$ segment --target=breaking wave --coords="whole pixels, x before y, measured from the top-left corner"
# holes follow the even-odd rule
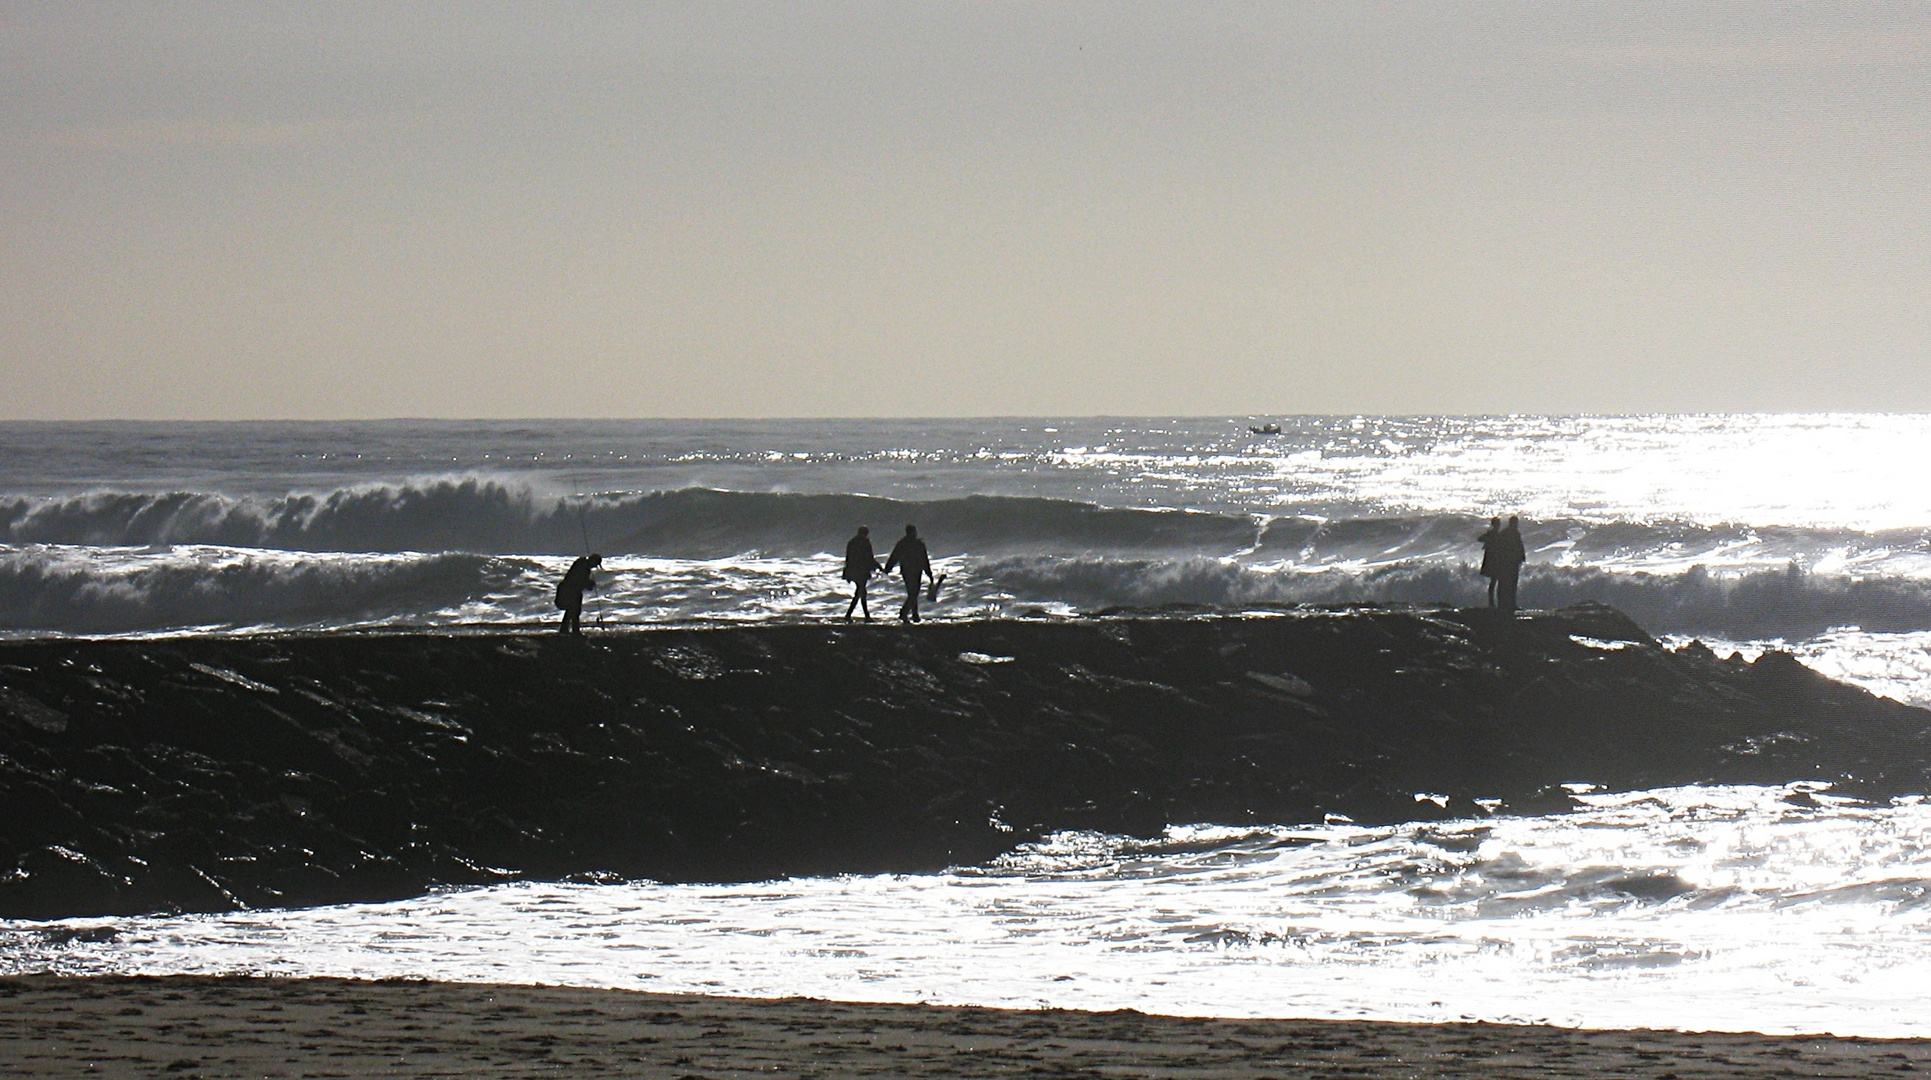
[[[1258,526],[1249,517],[1155,510],[1108,508],[1062,499],[978,496],[928,501],[907,501],[861,495],[740,492],[693,488],[665,492],[558,496],[498,478],[469,476],[345,488],[319,494],[296,493],[269,499],[191,492],[154,493],[98,492],[60,498],[0,497],[0,539],[14,544],[65,544],[113,547],[194,544],[304,551],[381,552],[463,551],[490,554],[575,555],[587,544],[604,552],[701,559],[755,552],[786,557],[840,550],[855,524],[870,523],[884,539],[911,521],[952,548],[984,553],[1039,549],[1159,550],[1225,554],[1253,547]]]
[[[1553,609],[1584,602],[1606,603],[1624,611],[1652,632],[1719,635],[1759,638],[1806,637],[1835,627],[1856,626],[1875,633],[1931,629],[1931,581],[1902,578],[1861,579],[1783,569],[1717,574],[1699,566],[1677,573],[1613,572],[1591,567],[1529,566],[1523,576],[1522,595],[1525,606]],[[1464,565],[1437,562],[1405,563],[1362,570],[1248,566],[1220,559],[1130,560],[1095,558],[1011,558],[987,561],[977,568],[977,575],[1022,602],[1055,602],[1081,609],[1191,605],[1220,608],[1284,604],[1410,603],[1462,606],[1484,603],[1482,580]]]
[[[509,557],[462,553],[353,555],[192,546],[141,550],[32,546],[0,551],[0,633],[112,634],[224,628],[314,628],[386,623],[427,625],[554,619],[550,592],[566,557]],[[1470,606],[1484,603],[1483,581],[1463,562],[1416,560],[1377,566],[1250,565],[1221,557],[1019,556],[944,559],[951,583],[936,616],[957,617],[1023,613],[1032,605],[1065,613],[1182,606],[1227,610],[1276,605],[1373,603]],[[1551,609],[1592,601],[1615,606],[1655,633],[1795,641],[1846,626],[1877,634],[1931,630],[1931,579],[1812,574],[1789,568],[1713,572],[1698,565],[1672,574],[1531,564],[1522,579],[1524,605]],[[841,614],[850,588],[838,580],[836,559],[820,558],[649,559],[623,556],[607,564],[595,612],[617,622],[808,619]],[[875,585],[873,608],[889,614],[895,582]]]
[[[461,475],[276,496],[105,491],[58,497],[0,496],[0,632],[123,633],[218,627],[318,627],[380,622],[487,622],[552,618],[549,589],[563,561],[592,545],[614,559],[598,613],[624,621],[816,617],[845,590],[832,557],[857,523],[872,524],[882,553],[905,522],[916,522],[952,575],[947,612],[993,614],[1034,603],[1064,612],[1186,604],[1219,608],[1298,603],[1482,603],[1482,580],[1471,571],[1479,518],[1439,514],[1331,520],[1112,507],[1071,500],[980,495],[923,501],[848,494],[725,491],[708,488],[569,496],[500,475]],[[1528,523],[1524,604],[1548,609],[1592,600],[1617,606],[1657,633],[1799,638],[1847,625],[1878,633],[1931,630],[1931,540],[1922,529],[1891,532],[1570,519]]]
[[[60,497],[0,496],[0,544],[117,547],[199,545],[309,552],[469,552],[502,555],[576,555],[588,545],[606,553],[711,560],[750,553],[785,558],[840,551],[855,524],[869,524],[886,544],[904,523],[917,523],[938,552],[983,556],[1079,553],[1236,556],[1255,562],[1386,565],[1418,560],[1467,561],[1482,521],[1474,516],[1450,514],[1335,519],[1114,507],[1064,499],[984,495],[928,500],[905,500],[864,495],[729,491],[706,488],[569,496],[499,476],[467,475],[264,497],[198,492],[100,491]],[[1693,562],[1760,567],[1796,562],[1813,569],[1931,575],[1931,533],[1921,530],[1879,531],[1560,519],[1528,523],[1524,534],[1534,562],[1684,570]]]
[[[296,628],[400,620],[419,621],[440,611],[455,617],[489,615],[497,598],[535,567],[523,561],[464,554],[323,558],[211,548],[188,547],[124,556],[109,563],[76,549],[30,548],[0,553],[0,631],[49,630],[81,634],[134,632],[203,627]]]

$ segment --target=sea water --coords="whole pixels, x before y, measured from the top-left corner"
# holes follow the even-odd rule
[[[1814,668],[1908,702],[1931,705],[1931,416],[1832,415],[1569,418],[1280,418],[897,421],[0,425],[0,631],[12,635],[213,633],[547,621],[554,578],[586,546],[605,552],[609,574],[586,619],[628,624],[823,619],[843,614],[838,552],[853,526],[869,523],[883,551],[905,522],[920,523],[953,589],[936,617],[1072,616],[1100,608],[1360,601],[1480,603],[1474,535],[1492,514],[1522,514],[1531,554],[1522,597],[1533,608],[1597,599],[1619,605],[1660,636],[1745,652],[1788,647]],[[986,865],[936,875],[802,880],[731,886],[521,883],[392,903],[232,915],[0,924],[0,971],[230,971],[509,980],[718,993],[1104,1008],[1210,1015],[1526,1020],[1571,1024],[1931,1036],[1927,910],[1931,809],[1913,799],[1872,806],[1798,788],[1691,788],[1587,795],[1578,814],[1374,828],[1291,822],[1259,832],[1177,821],[1162,842],[1068,833]]]
[[[1886,1036],[1931,1036],[1931,806],[1914,799],[1874,807],[1837,799],[1811,790],[1727,787],[1584,795],[1585,809],[1569,815],[1365,828],[1344,824],[1256,829],[1177,827],[1157,841],[1065,833],[986,865],[927,875],[823,878],[727,885],[520,883],[387,903],[206,915],[0,924],[0,972],[266,974],[534,983],[710,994],[1139,1011],[1179,1015],[1503,1022]]]

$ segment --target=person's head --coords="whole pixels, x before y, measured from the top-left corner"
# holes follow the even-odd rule
[[[868,536],[869,532],[868,526],[861,525],[857,527],[857,535],[860,537],[864,537]]]
[[[917,537],[917,530],[915,525],[907,524],[905,531],[905,535],[909,537]]]
[[[1491,517],[1490,528],[1495,529],[1499,529],[1501,525],[1501,520],[1499,516]]]
[[[593,552],[588,557],[588,565],[595,567],[601,565],[602,561],[602,556],[598,553]]]
[[[1519,518],[1515,515],[1510,515],[1508,524],[1510,528],[1516,528],[1519,524]]]

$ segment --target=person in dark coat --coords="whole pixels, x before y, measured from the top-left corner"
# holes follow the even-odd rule
[[[1498,604],[1503,611],[1511,613],[1517,610],[1517,595],[1520,571],[1526,560],[1525,546],[1519,530],[1519,518],[1512,514],[1507,525],[1498,536],[1496,544],[1498,597]]]
[[[906,588],[907,597],[900,610],[898,618],[902,622],[920,622],[918,606],[922,579],[932,577],[932,570],[925,542],[918,537],[916,527],[908,524],[904,535],[897,543],[888,557],[884,570],[889,574],[896,566],[901,574]]]
[[[601,555],[595,552],[575,559],[557,586],[555,603],[563,612],[559,633],[581,635],[580,620],[584,591],[596,589],[596,584],[592,571],[601,565]]]
[[[1487,606],[1493,608],[1497,606],[1497,580],[1499,573],[1498,546],[1499,538],[1503,530],[1500,517],[1492,517],[1487,529],[1475,539],[1482,545],[1483,553],[1479,573],[1487,579]]]
[[[867,593],[869,579],[883,569],[877,561],[869,535],[869,528],[861,525],[852,539],[848,541],[842,578],[854,584],[854,595],[845,615],[846,622],[851,621],[854,609],[862,608],[865,621],[871,621]]]

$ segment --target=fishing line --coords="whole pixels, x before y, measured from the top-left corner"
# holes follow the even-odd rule
[[[584,557],[589,557],[591,550],[587,537],[586,506],[589,496],[584,496],[580,498],[577,512]],[[604,611],[601,590],[592,589],[595,593],[596,613],[595,623],[600,629],[603,625]]]

